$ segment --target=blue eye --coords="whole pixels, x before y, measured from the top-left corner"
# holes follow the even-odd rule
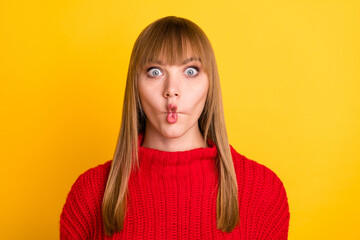
[[[197,67],[193,66],[192,67],[188,67],[185,71],[186,74],[190,76],[196,76],[198,73],[199,69]]]
[[[149,69],[148,70],[148,74],[152,77],[156,77],[162,75],[162,73],[160,69],[156,68],[151,68]]]

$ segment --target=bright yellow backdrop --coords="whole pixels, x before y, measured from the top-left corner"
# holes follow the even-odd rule
[[[151,22],[163,16],[172,15],[184,17],[194,21],[206,32],[214,47],[220,73],[227,127],[231,144],[242,154],[271,168],[282,180],[287,190],[291,214],[289,239],[360,239],[359,227],[360,153],[360,1],[332,0],[264,1],[140,1],[100,0],[24,1],[1,1],[0,6],[0,71],[1,147],[0,189],[1,193],[0,239],[58,239],[59,216],[67,194],[76,178],[84,171],[112,158],[120,125],[124,88],[130,54],[134,41],[142,29]]]

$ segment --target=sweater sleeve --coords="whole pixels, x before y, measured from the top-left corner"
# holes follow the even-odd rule
[[[81,174],[72,186],[62,210],[60,217],[60,239],[89,239],[91,226],[90,222],[89,205],[88,200],[85,193],[86,188],[86,184],[84,180],[84,174]]]
[[[276,174],[264,166],[264,167],[268,172],[267,178],[265,178],[267,182],[264,185],[263,193],[260,199],[259,209],[262,213],[262,220],[259,239],[269,239],[284,240],[288,239],[289,220],[290,218],[289,208],[287,196],[284,186],[282,182]]]

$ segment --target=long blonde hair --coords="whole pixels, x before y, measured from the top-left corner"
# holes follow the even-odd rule
[[[157,20],[146,27],[137,38],[133,47],[128,70],[124,100],[121,126],[113,159],[104,194],[102,205],[102,215],[105,233],[108,237],[122,230],[125,219],[128,190],[128,183],[131,172],[135,167],[139,168],[138,153],[138,133],[144,132],[146,118],[142,109],[137,87],[138,81],[137,77],[140,70],[147,62],[156,59],[164,59],[168,64],[173,64],[183,59],[183,55],[190,47],[195,56],[200,58],[209,79],[209,88],[204,108],[198,121],[199,127],[205,141],[209,138],[214,142],[218,150],[218,155],[216,160],[219,176],[216,211],[217,217],[217,228],[230,233],[240,221],[238,201],[238,186],[226,129],[223,108],[220,84],[217,66],[214,53],[209,40],[200,27],[191,21],[180,17],[169,16]]]

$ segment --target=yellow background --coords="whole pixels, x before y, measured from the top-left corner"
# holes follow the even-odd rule
[[[0,205],[0,239],[59,239],[59,217],[68,192],[77,177],[86,170],[112,158],[120,125],[125,80],[132,46],[140,31],[153,20],[169,15],[185,17],[197,23],[207,34],[213,45],[219,68],[227,126],[230,142],[240,153],[271,168],[283,181],[287,191],[291,214],[289,239],[360,239],[359,225],[360,155],[360,1],[332,0],[264,1],[177,1],[64,0],[60,1],[0,1],[0,92],[1,132]]]

